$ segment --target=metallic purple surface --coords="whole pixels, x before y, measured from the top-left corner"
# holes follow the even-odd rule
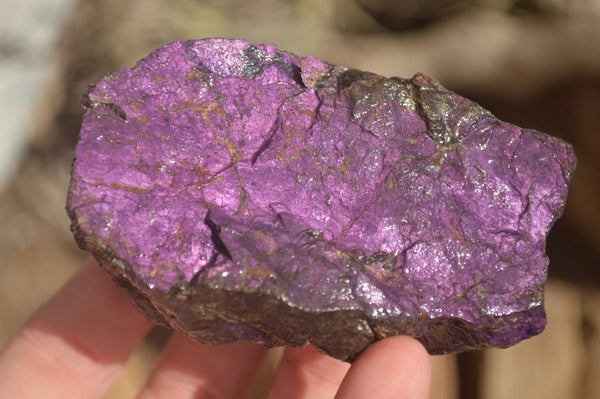
[[[209,39],[174,43],[157,50],[132,67],[108,75],[84,95],[86,108],[73,170],[67,208],[79,246],[90,251],[119,284],[125,287],[148,319],[175,328],[195,340],[216,343],[243,341],[262,343],[269,346],[313,344],[323,352],[350,361],[369,344],[388,335],[409,334],[421,340],[431,353],[447,353],[493,346],[509,346],[544,330],[543,296],[548,260],[544,252],[546,234],[564,209],[568,186],[576,161],[571,146],[561,140],[499,121],[478,105],[451,92],[423,74],[407,79],[384,77],[282,52],[272,45],[257,46],[241,40]]]

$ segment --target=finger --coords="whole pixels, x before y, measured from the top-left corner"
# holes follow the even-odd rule
[[[269,395],[270,399],[287,398],[291,399],[308,398],[333,398],[350,365],[339,360],[321,354],[311,345],[303,349],[293,348],[286,348]]]
[[[429,394],[431,374],[431,368],[429,356],[421,343],[414,339],[406,336],[396,336],[379,341],[368,348],[355,361],[343,381],[335,399],[349,399],[370,397],[383,399],[390,398],[399,398],[416,399],[427,398]]]
[[[93,261],[89,261],[55,296],[35,312],[0,355],[0,397],[23,398],[93,398],[102,397],[118,376],[125,361],[149,328],[148,324],[123,293]]]
[[[197,399],[208,398],[244,398],[253,387],[253,381],[267,353],[267,349],[263,346],[241,343],[222,345],[212,345],[195,343],[178,334],[172,338],[160,361],[139,397],[141,399],[151,399],[174,398],[182,399],[191,398]]]

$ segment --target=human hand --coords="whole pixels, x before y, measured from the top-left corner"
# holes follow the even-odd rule
[[[129,302],[125,295],[96,264],[90,261],[52,298],[39,309],[34,314],[0,354],[0,398],[102,398],[118,377],[128,357],[151,327]],[[318,353],[311,345],[303,349],[286,348],[268,399],[334,398],[428,398],[430,379],[430,362],[424,347],[413,338],[398,336],[379,341],[364,351],[352,365]],[[245,398],[267,353],[267,349],[259,345],[238,343],[226,345],[210,345],[191,342],[179,334],[175,333],[138,398],[144,399],[175,398]]]

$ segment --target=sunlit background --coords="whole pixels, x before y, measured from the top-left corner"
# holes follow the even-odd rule
[[[271,42],[285,50],[384,75],[407,77],[421,71],[439,79],[446,87],[478,102],[504,120],[566,139],[574,145],[579,161],[564,217],[554,226],[547,247],[551,260],[546,295],[549,322],[545,332],[510,349],[434,357],[433,398],[578,398],[600,398],[600,57],[600,0],[256,0],[1,0],[0,5],[0,347],[4,344],[33,310],[61,286],[85,256],[73,242],[64,208],[71,162],[83,110],[78,100],[87,85],[97,82],[105,73],[129,66],[155,48],[172,41],[216,36],[242,38],[258,43]],[[128,363],[127,370],[108,397],[115,398],[135,397],[170,333],[156,328]]]

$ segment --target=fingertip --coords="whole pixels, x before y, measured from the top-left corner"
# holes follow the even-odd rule
[[[427,398],[429,394],[431,378],[431,364],[429,356],[423,345],[415,339],[407,336],[394,336],[379,341],[369,347],[355,360],[341,385],[336,398],[345,399],[366,397],[389,398]]]
[[[362,355],[372,356],[376,356],[382,359],[386,356],[401,355],[403,364],[407,365],[411,363],[413,367],[430,374],[431,370],[431,364],[429,355],[426,349],[421,342],[414,338],[409,336],[392,336],[379,341],[369,347]]]

